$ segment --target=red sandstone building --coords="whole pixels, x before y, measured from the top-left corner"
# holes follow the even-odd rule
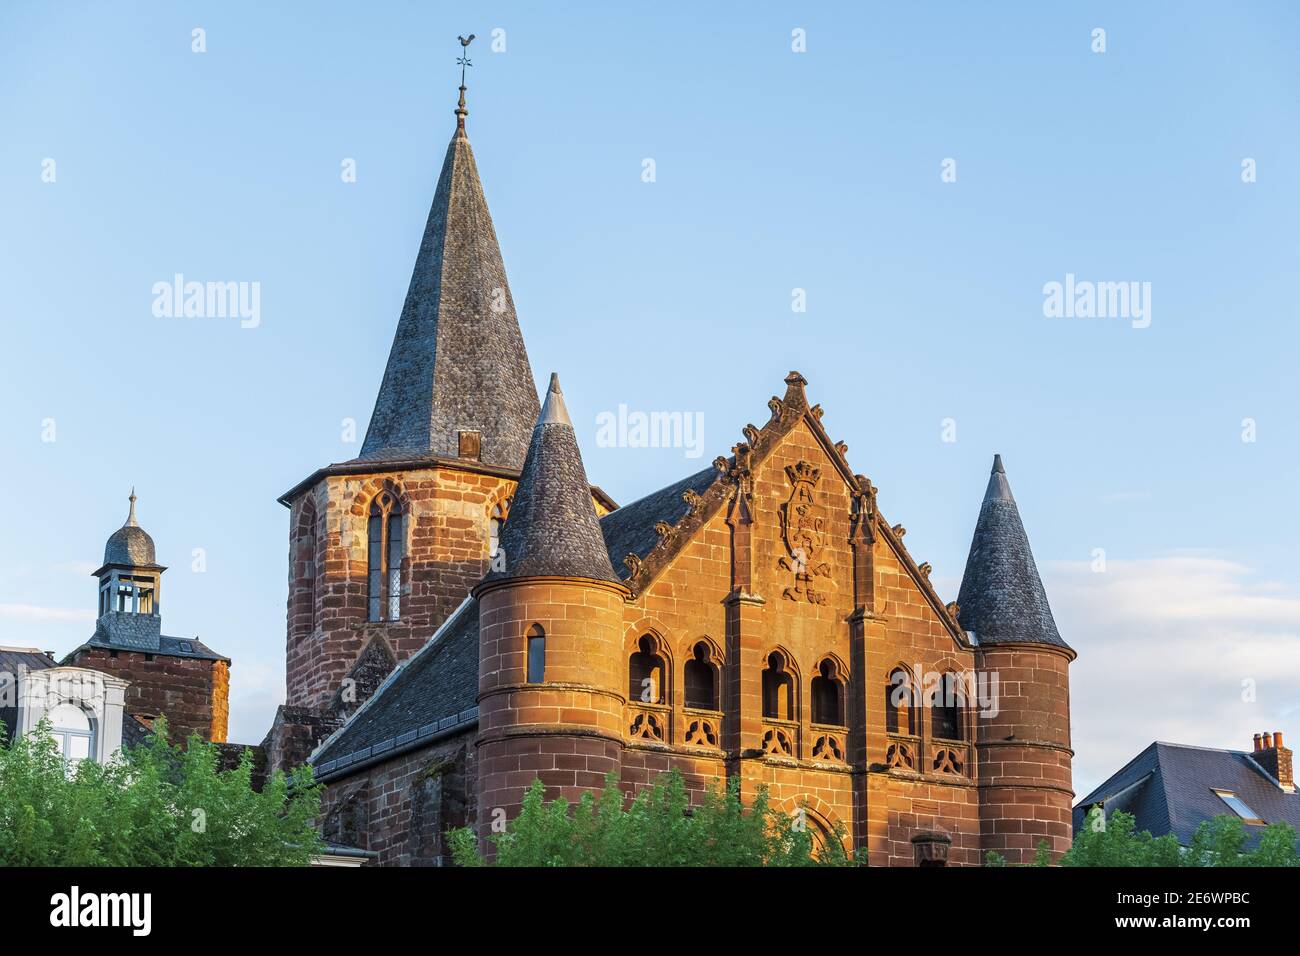
[[[88,640],[65,656],[62,665],[93,669],[126,680],[124,712],[142,728],[150,726],[156,717],[166,715],[171,740],[182,743],[192,734],[216,743],[226,742],[229,713],[229,659],[211,650],[196,638],[180,638],[161,634],[161,580],[166,568],[157,563],[154,540],[136,521],[136,495],[132,489],[128,519],[106,542],[102,566],[93,573],[99,583],[96,629]],[[128,744],[140,735],[127,735]]]
[[[375,853],[381,865],[429,865],[443,862],[445,830],[512,816],[534,778],[573,800],[615,771],[630,792],[676,767],[696,793],[736,777],[746,798],[764,786],[789,813],[802,810],[821,841],[843,836],[872,865],[978,864],[989,849],[1023,862],[1042,840],[1058,855],[1070,846],[1072,801],[1068,669],[1074,654],[1057,632],[1000,459],[994,461],[957,603],[944,603],[904,543],[905,529],[882,515],[877,490],[830,435],[800,373],[792,372],[734,446],[710,467],[620,508],[588,481],[557,378],[540,407],[503,264],[466,133],[463,96],[365,443],[357,459],[322,468],[282,496],[290,511],[287,698],[265,743],[272,768],[309,759],[326,784],[324,836]]]

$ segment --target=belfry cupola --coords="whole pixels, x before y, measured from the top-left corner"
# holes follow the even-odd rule
[[[113,644],[145,650],[158,650],[160,643],[160,578],[166,568],[157,563],[154,540],[138,523],[136,512],[137,496],[132,488],[129,513],[124,525],[112,534],[106,542],[103,565],[93,573],[99,581],[97,633]]]

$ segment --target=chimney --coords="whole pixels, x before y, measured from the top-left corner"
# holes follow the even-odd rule
[[[1266,732],[1261,735],[1256,735],[1256,750],[1252,755],[1255,761],[1267,772],[1274,777],[1285,792],[1295,792],[1292,756],[1292,751],[1284,747],[1282,732]]]

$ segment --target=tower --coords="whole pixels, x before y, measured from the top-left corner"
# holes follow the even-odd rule
[[[473,592],[479,604],[479,719],[477,740],[479,833],[487,836],[495,819],[514,818],[528,785],[537,777],[548,787],[548,795],[577,799],[583,792],[600,789],[606,774],[620,770],[624,741],[625,675],[621,653],[624,601],[628,593],[611,566],[572,426],[556,375],[552,375],[544,405],[532,434],[511,513],[501,533],[501,550],[488,574]]]
[[[976,729],[982,849],[996,851],[1012,863],[1032,862],[1037,844],[1045,840],[1055,858],[1069,848],[1072,838],[1071,804],[1072,794],[1068,667],[1076,654],[1059,635],[1001,459],[997,454],[979,514],[958,599],[960,625],[974,636],[976,666],[982,686],[997,708],[982,706]]]
[[[62,663],[112,674],[126,681],[124,712],[147,722],[160,715],[167,716],[170,739],[183,743],[192,732],[212,742],[225,742],[228,728],[229,659],[214,652],[196,638],[177,638],[161,633],[161,577],[166,568],[157,562],[154,540],[138,523],[136,512],[137,497],[132,488],[127,521],[106,540],[102,566],[92,574],[98,579],[98,614],[94,635],[67,655]]]
[[[150,535],[139,525],[136,513],[137,496],[131,488],[129,513],[124,525],[107,539],[101,567],[92,574],[99,580],[99,592],[96,634],[114,644],[146,651],[158,651],[161,639],[161,617],[160,584],[165,567],[157,563],[155,545]]]
[[[319,469],[279,499],[290,509],[290,562],[286,646],[287,709],[278,714],[269,743],[272,767],[295,763],[369,696],[395,664],[415,653],[486,572],[496,533],[505,518],[540,407],[495,232],[465,128],[464,88],[457,116],[364,442],[356,458]]]

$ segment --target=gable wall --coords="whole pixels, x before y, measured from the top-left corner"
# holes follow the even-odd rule
[[[807,801],[812,817],[832,827],[838,823],[863,843],[871,833],[872,863],[912,864],[911,835],[919,830],[942,828],[954,834],[953,863],[979,862],[979,801],[971,778],[918,773],[873,773],[869,800],[866,767],[882,762],[888,742],[884,730],[884,688],[894,662],[919,663],[923,670],[973,666],[973,653],[960,647],[881,535],[873,549],[878,613],[884,620],[869,623],[860,639],[866,655],[855,660],[852,632],[854,554],[850,545],[852,498],[846,483],[813,431],[801,420],[754,471],[752,513],[752,580],[746,589],[763,603],[733,607],[730,641],[726,597],[731,589],[732,537],[724,509],[707,522],[638,599],[626,607],[625,655],[631,653],[638,636],[648,630],[660,634],[670,651],[666,741],[662,744],[631,740],[624,756],[624,780],[634,792],[670,766],[677,766],[696,791],[727,773],[739,774],[747,799],[765,784],[775,802],[792,810]],[[692,717],[682,709],[682,667],[695,640],[708,636],[735,659],[738,648],[743,670],[738,698],[721,719],[739,732],[739,752],[759,750],[765,731],[757,695],[768,652],[779,647],[788,652],[797,671],[795,745],[792,757],[750,756],[727,763],[722,748],[687,747],[684,739]],[[826,564],[827,575],[813,575],[812,586],[826,601],[816,604],[794,590],[794,575],[779,564],[791,558],[781,532],[780,507],[791,499],[792,485],[785,468],[805,461],[820,470],[813,498],[825,521],[825,544],[810,564]],[[824,733],[811,724],[810,684],[818,662],[830,653],[849,671],[849,695],[859,695],[867,732],[833,731],[846,760],[813,760],[813,750]],[[639,712],[632,702],[628,718]]]

